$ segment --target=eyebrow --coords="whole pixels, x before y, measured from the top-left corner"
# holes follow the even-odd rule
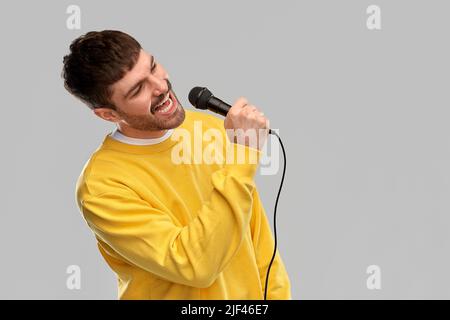
[[[128,98],[129,95],[138,87],[144,82],[146,78],[143,78],[133,85],[124,96],[124,99]],[[154,63],[154,56],[151,56],[151,62],[150,64],[151,68],[153,67]]]

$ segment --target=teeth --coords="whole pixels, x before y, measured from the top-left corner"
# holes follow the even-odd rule
[[[172,106],[173,103],[171,99],[169,101],[169,105],[166,107],[162,109],[158,109],[157,112],[162,113],[164,113],[170,110]]]
[[[154,108],[156,109],[158,108],[165,103],[169,98],[169,96],[170,98],[169,93],[166,98],[159,104]]]

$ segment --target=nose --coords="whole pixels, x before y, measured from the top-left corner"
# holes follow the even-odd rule
[[[150,82],[154,89],[153,90],[154,93],[153,94],[154,96],[158,96],[163,95],[167,93],[168,89],[167,77],[161,78],[151,75],[150,76]]]

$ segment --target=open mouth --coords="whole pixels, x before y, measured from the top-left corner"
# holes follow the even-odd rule
[[[169,92],[163,101],[157,105],[154,109],[154,113],[160,115],[169,115],[173,113],[176,110],[177,106],[176,99],[174,99],[170,91]]]

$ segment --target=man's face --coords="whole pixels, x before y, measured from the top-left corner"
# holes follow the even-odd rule
[[[126,75],[112,86],[112,95],[111,99],[117,110],[116,110],[121,119],[119,124],[133,129],[147,131],[156,131],[174,128],[178,127],[184,120],[185,116],[185,112],[174,92],[168,79],[168,74],[161,64],[159,64],[153,56],[141,50],[137,62],[133,68],[125,74]]]

